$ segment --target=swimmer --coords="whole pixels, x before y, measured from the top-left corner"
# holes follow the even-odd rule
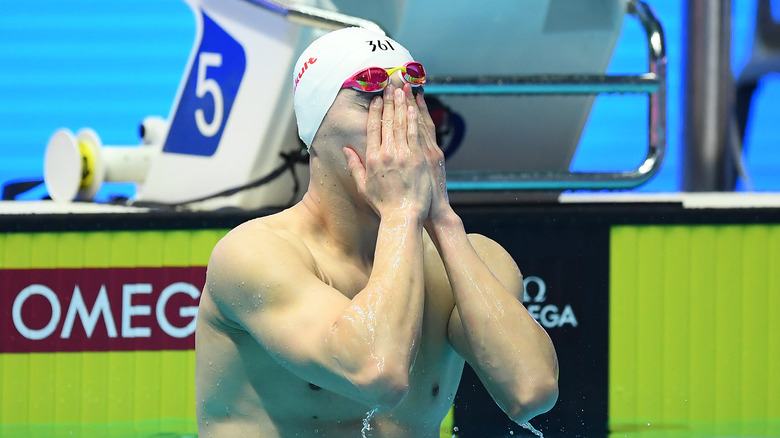
[[[294,70],[294,103],[300,136],[310,151],[310,184],[301,201],[287,210],[246,222],[229,232],[213,249],[199,309],[196,336],[196,398],[199,437],[356,437],[367,429],[372,437],[438,437],[440,424],[453,403],[465,362],[471,365],[494,400],[512,420],[522,423],[551,409],[557,399],[557,357],[549,336],[522,306],[523,283],[521,273],[507,251],[486,236],[467,233],[447,197],[443,154],[436,143],[434,126],[422,95],[425,71],[398,42],[363,29],[351,28],[328,33],[311,44],[300,57]]]

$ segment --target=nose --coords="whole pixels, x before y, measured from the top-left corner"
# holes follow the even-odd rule
[[[401,70],[398,70],[392,74],[390,78],[390,81],[393,86],[397,88],[402,88],[404,84],[404,82],[401,76],[403,74]]]

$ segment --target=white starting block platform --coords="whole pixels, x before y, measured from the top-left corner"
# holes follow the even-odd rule
[[[599,205],[642,204],[650,206],[656,204],[678,204],[684,209],[780,209],[780,193],[742,193],[728,192],[676,193],[637,193],[633,192],[593,193],[577,192],[560,194],[554,199],[549,201],[548,205]],[[98,214],[123,214],[138,215],[155,211],[149,208],[84,202],[65,203],[50,201],[0,201],[0,215],[55,215],[70,214],[75,215]]]
[[[384,31],[407,47],[431,74],[429,91],[451,110],[452,118],[460,121],[442,146],[448,151],[448,187],[453,190],[510,190],[533,185],[533,178],[546,178],[548,191],[561,175],[565,178],[597,92],[623,92],[603,77],[627,15],[655,18],[639,0],[498,0],[485,5],[463,0],[434,0],[416,3],[402,1],[371,4],[354,0],[304,1],[236,0],[185,0],[192,10],[196,26],[194,43],[169,115],[137,152],[102,146],[98,134],[87,129],[76,134],[56,132],[47,151],[46,182],[53,199],[60,201],[89,200],[103,181],[138,183],[137,203],[199,206],[198,210],[232,206],[250,209],[286,205],[298,199],[308,184],[308,170],[290,158],[301,151],[292,105],[292,67],[298,55],[312,40],[331,29],[348,26],[364,26]],[[640,184],[661,166],[664,141],[664,102],[653,98],[651,112],[648,160],[637,169],[602,177],[603,188],[626,188],[609,183],[626,178]],[[648,37],[662,68],[637,78],[631,91],[663,96],[665,72],[662,32]],[[516,92],[519,78],[532,78],[560,86],[560,77],[571,78],[567,90]],[[451,79],[467,79],[476,84],[493,81],[489,92],[452,92]],[[585,188],[591,181],[580,176],[571,188],[562,180],[560,189]],[[472,184],[469,178],[487,176],[489,185]],[[601,89],[581,78],[604,78]],[[227,192],[231,193],[204,205],[202,199]],[[531,173],[530,183],[516,178],[522,172]],[[265,178],[269,179],[254,187],[252,183]]]

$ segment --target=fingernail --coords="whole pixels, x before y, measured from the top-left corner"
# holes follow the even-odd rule
[[[403,90],[401,89],[396,89],[395,91],[395,95],[396,99],[400,100],[403,99],[404,95]]]
[[[384,94],[386,98],[390,98],[392,97],[393,87],[391,84],[388,84],[384,91]]]
[[[371,104],[375,107],[380,107],[382,104],[382,98],[378,96],[374,97]]]

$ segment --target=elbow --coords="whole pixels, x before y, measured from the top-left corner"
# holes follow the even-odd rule
[[[357,383],[366,400],[371,406],[376,407],[383,411],[390,411],[397,407],[405,398],[409,392],[410,387],[408,370],[398,369],[394,370],[378,369],[378,368],[364,374]]]
[[[539,378],[526,382],[515,392],[515,396],[512,401],[506,412],[512,420],[518,423],[524,423],[539,415],[543,414],[551,410],[557,401],[559,392],[557,379],[553,375],[543,378]]]
[[[371,407],[386,411],[394,409],[405,399],[410,389],[410,373],[411,365],[408,357],[395,355],[393,351],[373,351],[361,348],[355,348],[350,336],[336,336],[337,332],[332,332],[333,340],[329,340],[328,344],[331,348],[330,353],[339,366],[341,376],[348,381],[351,387],[346,395]]]

